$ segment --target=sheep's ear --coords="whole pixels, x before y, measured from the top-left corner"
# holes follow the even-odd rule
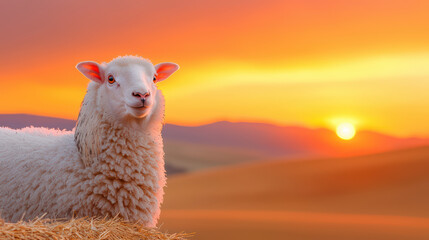
[[[76,67],[84,76],[91,80],[101,84],[105,81],[104,80],[102,76],[102,68],[98,63],[90,61],[86,61],[84,62],[80,62]]]
[[[159,82],[164,80],[166,79],[176,71],[180,68],[179,67],[178,65],[174,63],[167,62],[165,63],[160,63],[156,65],[155,64],[156,73],[156,75],[157,73],[155,82]]]

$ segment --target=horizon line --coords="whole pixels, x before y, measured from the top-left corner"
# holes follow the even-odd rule
[[[198,127],[210,125],[223,122],[237,124],[255,124],[272,126],[280,128],[299,128],[311,130],[315,131],[320,130],[326,130],[335,134],[335,130],[325,127],[313,127],[296,124],[284,125],[270,122],[254,121],[248,121],[242,120],[236,121],[232,120],[220,119],[218,120],[208,121],[201,124],[185,124],[181,123],[165,122],[164,126],[165,124],[183,127]],[[401,136],[389,133],[385,133],[378,131],[366,129],[360,129],[356,132],[361,133],[370,133],[382,135],[394,138],[405,139],[415,139],[413,140],[421,139],[421,140],[425,139],[429,139],[429,136]],[[23,115],[41,117],[59,119],[73,121],[77,121],[77,119],[73,119],[51,116],[34,114],[26,113],[0,113],[0,115]]]

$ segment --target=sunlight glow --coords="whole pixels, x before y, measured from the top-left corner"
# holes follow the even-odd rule
[[[336,130],[336,134],[337,132],[338,137],[344,140],[349,140],[353,138],[355,136],[356,132],[355,128],[352,124],[348,123],[343,123],[339,125],[338,126]]]

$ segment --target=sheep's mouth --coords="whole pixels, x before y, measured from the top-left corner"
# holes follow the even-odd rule
[[[132,108],[141,109],[146,108],[148,107],[143,105],[138,107],[134,107]]]
[[[141,109],[139,110],[144,109],[148,108],[148,106],[146,105],[137,106],[133,106],[127,105],[129,107],[133,109]]]

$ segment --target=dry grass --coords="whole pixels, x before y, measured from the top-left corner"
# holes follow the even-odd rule
[[[118,218],[108,219],[101,219],[87,218],[73,219],[66,221],[57,221],[39,218],[28,222],[21,221],[16,223],[7,223],[0,219],[0,239],[24,239],[28,240],[51,239],[56,239],[60,240],[65,239],[75,240],[84,239],[132,239],[165,240],[184,240],[191,236],[190,234],[180,233],[169,234],[160,232],[156,229],[144,228],[139,224],[125,221]]]

